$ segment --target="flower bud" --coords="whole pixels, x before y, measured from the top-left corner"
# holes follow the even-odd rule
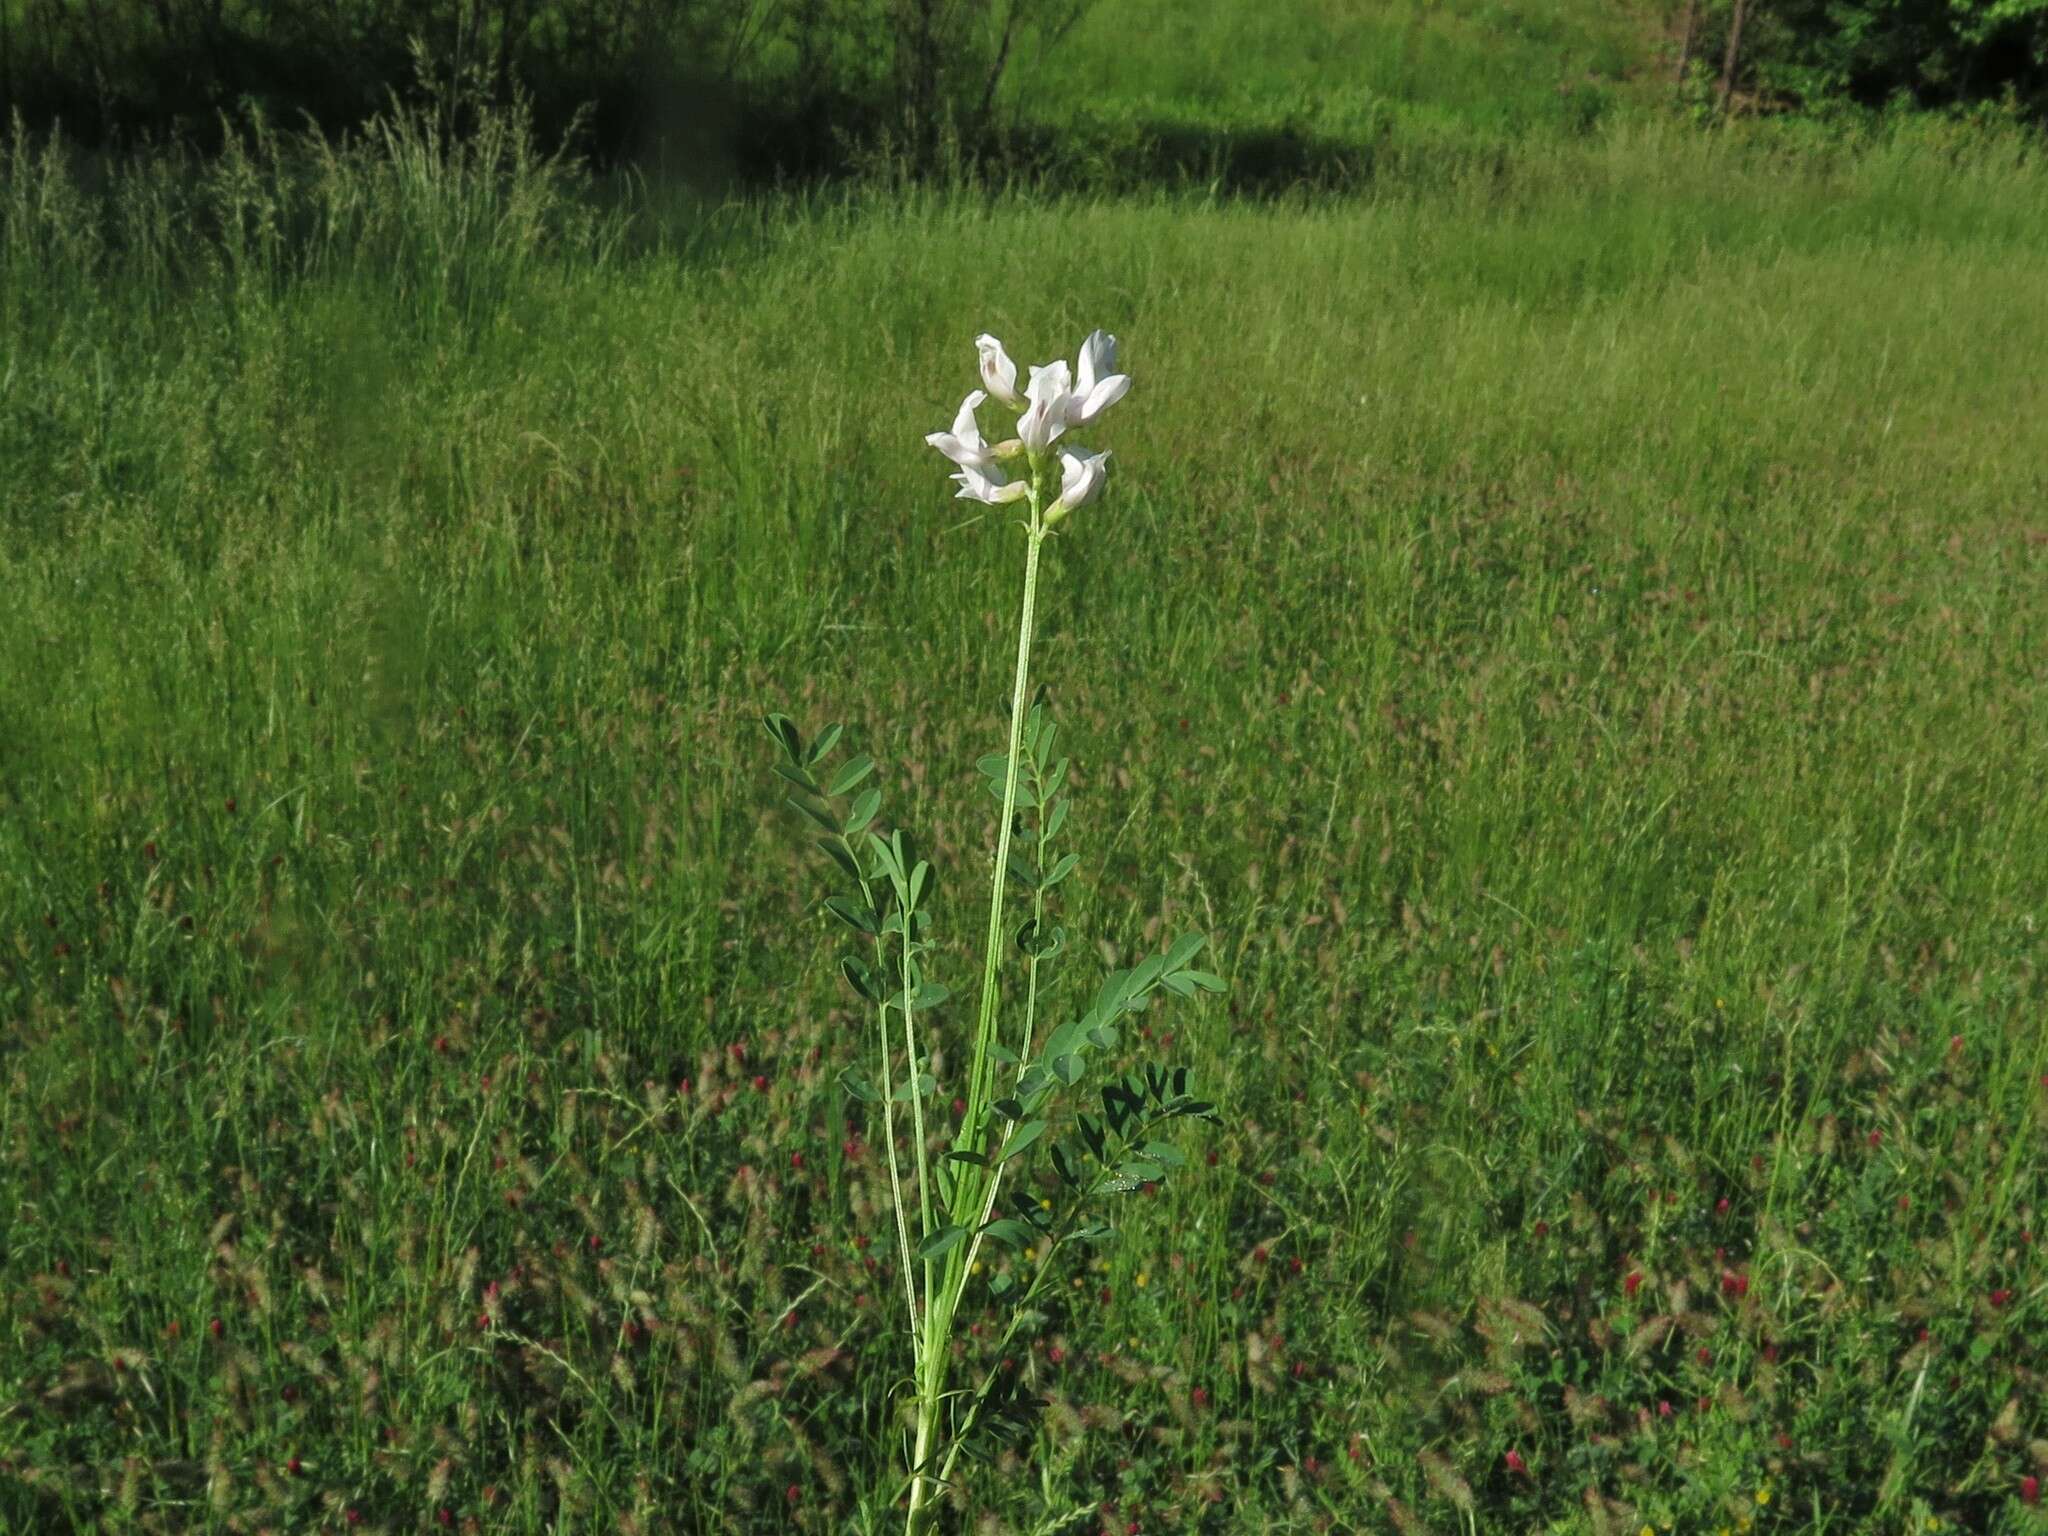
[[[1093,500],[1098,496],[1106,480],[1106,462],[1110,455],[1107,451],[1087,456],[1061,451],[1062,487],[1058,498],[1046,513],[1044,521],[1047,527],[1054,526],[1071,512]]]
[[[990,396],[1011,409],[1022,410],[1026,402],[1016,387],[1017,369],[998,339],[985,333],[975,340],[979,355],[980,374]]]

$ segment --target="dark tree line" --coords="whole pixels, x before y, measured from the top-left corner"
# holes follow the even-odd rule
[[[743,175],[818,171],[879,148],[925,165],[950,146],[972,150],[995,131],[1001,78],[1025,49],[1049,45],[1074,23],[1088,0],[0,0],[0,120],[18,113],[33,131],[61,123],[66,135],[90,144],[178,133],[206,145],[218,136],[220,119],[253,102],[274,121],[297,122],[304,113],[329,132],[354,126],[421,85],[423,73],[462,84],[462,99],[502,101],[523,94],[543,140],[553,140],[583,113],[589,151],[600,160],[627,157],[685,170],[690,159],[721,159]]]
[[[1812,106],[1841,100],[1874,107],[1902,100],[1919,108],[1949,108],[2008,101],[2036,122],[2048,117],[2048,0],[1684,0],[1679,9],[1682,75],[1689,64],[1712,72],[1713,94],[1724,108],[1739,90],[1750,90],[1769,102]]]

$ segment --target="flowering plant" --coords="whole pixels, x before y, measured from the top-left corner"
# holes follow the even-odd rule
[[[1078,452],[1067,433],[1094,425],[1131,387],[1116,367],[1116,339],[1097,329],[1085,341],[1073,369],[1063,360],[1032,368],[1020,393],[1016,366],[993,335],[977,338],[982,388],[967,394],[950,429],[925,439],[955,464],[960,498],[1023,508],[1026,557],[1007,750],[978,764],[1000,806],[978,1005],[971,1029],[959,1125],[948,1143],[935,1145],[925,1108],[937,1090],[929,1019],[951,994],[927,976],[930,870],[900,828],[880,833],[873,759],[856,756],[827,777],[824,766],[842,736],[836,725],[809,741],[788,716],[770,713],[764,722],[782,752],[775,770],[796,788],[789,800],[824,833],[817,843],[846,880],[822,905],[857,935],[856,951],[841,958],[842,976],[873,1011],[872,1078],[852,1067],[840,1078],[848,1093],[882,1117],[911,1359],[906,1531],[928,1531],[961,1454],[1030,1432],[1039,1404],[995,1368],[970,1389],[948,1391],[953,1326],[973,1285],[1008,1313],[996,1354],[1026,1325],[1054,1264],[1069,1247],[1109,1238],[1102,1201],[1167,1178],[1186,1158],[1164,1135],[1171,1121],[1214,1118],[1214,1107],[1193,1096],[1186,1067],[1133,1063],[1098,1084],[1099,1112],[1067,1108],[1061,1097],[1120,1050],[1119,1022],[1163,993],[1222,992],[1224,981],[1191,965],[1205,940],[1195,933],[1102,980],[1087,1005],[1041,1036],[1038,1024],[1066,933],[1048,922],[1056,890],[1076,870],[1079,855],[1058,850],[1068,813],[1067,758],[1054,756],[1059,728],[1030,697],[1030,664],[1041,546],[1069,517],[1101,496],[1110,454]],[[976,413],[991,398],[1020,413],[1016,436],[992,445],[982,438]],[[1005,919],[1010,883],[1025,891],[1031,910],[1012,931]],[[897,1151],[898,1114],[908,1109],[909,1164]],[[1027,1151],[1043,1162],[1036,1193],[1024,1171]],[[1021,986],[1004,995],[1005,962],[1022,970]]]

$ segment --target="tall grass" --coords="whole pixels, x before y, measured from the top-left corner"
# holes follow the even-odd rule
[[[866,1530],[899,1433],[861,1359],[891,1287],[882,1153],[832,1083],[857,1042],[820,918],[795,906],[785,826],[755,775],[758,700],[821,710],[884,678],[850,724],[960,890],[990,815],[964,764],[1000,732],[1006,528],[937,497],[925,447],[970,325],[1044,351],[1100,321],[1144,383],[1118,410],[1126,479],[1054,561],[1042,643],[1077,683],[1058,697],[1100,863],[1066,885],[1073,933],[1211,933],[1230,1004],[1170,1025],[1232,1111],[1215,1177],[1133,1200],[1118,1260],[1058,1301],[1013,1367],[1052,1403],[1036,1456],[975,1473],[998,1530],[1080,1499],[1116,1530],[1565,1529],[2029,1529],[2025,1478],[2040,1476],[2042,1136],[2048,529],[2039,510],[2048,200],[2031,150],[1910,130],[1828,151],[1630,123],[1323,203],[904,190],[757,200],[629,240],[559,169],[411,124],[332,153],[257,128],[219,165],[84,173],[17,140],[0,199],[0,1210],[0,1525],[31,1531],[295,1529]],[[931,968],[966,954],[960,910]]]
[[[535,259],[601,261],[623,232],[620,216],[593,210],[567,145],[547,155],[537,149],[522,105],[474,111],[474,128],[457,134],[444,106],[394,103],[359,133],[330,138],[312,130],[280,131],[252,107],[239,123],[223,123],[222,152],[203,159],[176,145],[127,157],[79,156],[59,134],[34,139],[17,118],[5,146],[5,198],[0,219],[11,323],[92,304],[100,281],[111,277],[151,300],[177,300],[218,280],[239,297],[278,297],[289,284],[377,285],[425,329],[476,327],[503,306]]]

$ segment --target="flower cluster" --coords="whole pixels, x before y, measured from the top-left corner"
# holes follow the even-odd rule
[[[969,393],[962,403],[950,432],[929,433],[925,440],[960,467],[952,478],[960,483],[959,497],[999,505],[1032,497],[1041,475],[1049,472],[1056,446],[1060,491],[1042,517],[1047,529],[1099,494],[1105,480],[1108,452],[1080,453],[1060,441],[1069,429],[1089,426],[1130,389],[1129,377],[1116,371],[1116,339],[1098,328],[1086,338],[1073,369],[1063,360],[1031,367],[1024,391],[1017,389],[1017,368],[997,338],[986,333],[977,338],[982,388]],[[990,396],[1006,407],[1021,412],[1016,437],[991,446],[981,435],[975,413]],[[1027,478],[1010,480],[1003,466],[1022,459],[1028,467]]]

